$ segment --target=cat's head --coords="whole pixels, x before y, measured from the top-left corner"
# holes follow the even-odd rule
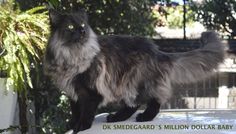
[[[50,10],[49,13],[50,22],[51,30],[51,37],[56,38],[61,42],[61,45],[70,46],[75,44],[79,45],[77,44],[83,45],[87,40],[88,42],[90,31],[90,26],[88,25],[88,21],[86,13],[83,11],[78,11],[70,13],[63,13],[63,14],[59,12],[54,10]]]

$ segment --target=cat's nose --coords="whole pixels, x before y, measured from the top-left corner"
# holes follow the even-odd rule
[[[83,28],[81,31],[80,29],[80,33],[83,37],[84,36],[86,32]]]
[[[81,29],[79,30],[77,30],[76,33],[77,36],[82,37],[85,35],[85,30]]]

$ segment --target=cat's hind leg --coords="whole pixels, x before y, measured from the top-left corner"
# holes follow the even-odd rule
[[[147,107],[143,113],[139,113],[136,118],[136,119],[137,122],[141,122],[150,121],[154,119],[159,112],[160,110],[160,106],[161,106],[159,102],[158,103],[157,99],[153,99],[155,98],[152,99],[148,102]]]
[[[135,107],[132,107],[126,106],[124,107],[114,114],[109,114],[107,117],[107,122],[116,122],[123,121],[129,118],[137,111],[138,107],[139,106]]]

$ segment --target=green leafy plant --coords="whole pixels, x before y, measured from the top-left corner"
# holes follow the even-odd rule
[[[100,0],[96,1],[86,0],[47,0],[50,6],[51,7],[62,12],[67,12],[73,10],[82,9],[86,11],[89,17],[89,23],[93,29],[97,34],[125,34],[143,36],[152,36],[156,34],[155,29],[154,31],[154,26],[156,19],[153,13],[151,8],[154,4],[154,2],[149,0]]]
[[[46,12],[36,13],[45,8],[46,7],[40,7],[34,8],[25,12],[21,12],[13,9],[5,4],[6,5],[1,5],[0,10],[0,48],[6,53],[0,57],[0,64],[1,70],[7,71],[7,82],[6,80],[7,90],[11,85],[15,91],[20,91],[28,89],[33,87],[30,75],[31,69],[35,69],[39,66],[40,62],[39,62],[42,58],[44,48],[47,41],[48,33],[48,18]]]
[[[32,85],[37,85],[32,83],[32,78],[34,78],[34,83],[40,83],[36,81],[39,80],[39,68],[41,68],[43,53],[47,40],[49,32],[48,19],[47,12],[44,12],[45,7],[37,7],[32,9],[25,12],[21,12],[15,8],[13,2],[10,0],[9,2],[5,2],[1,3],[0,8],[0,48],[1,52],[0,59],[0,70],[4,70],[7,74],[6,79],[6,83],[7,91],[11,86],[14,91],[18,93],[17,98],[19,106],[19,119],[20,127],[15,127],[20,129],[21,133],[27,133],[29,127],[27,119],[27,103],[28,99],[27,97],[30,89],[36,88]],[[38,72],[33,74],[31,72]]]
[[[196,2],[198,1],[193,2],[191,7],[195,14],[195,19],[200,22],[208,29],[212,29],[217,30],[223,34],[221,35],[229,36],[227,37],[232,38],[236,36],[236,15],[235,17],[236,11],[236,1],[234,0],[203,0],[200,2]],[[194,0],[190,0],[192,1]]]
[[[156,18],[158,18],[157,23],[158,26],[168,26],[170,28],[183,28],[183,6],[181,5],[177,5],[179,6],[159,6],[159,10],[154,10],[154,15],[155,13]],[[187,10],[186,15],[186,23],[189,27],[190,26],[194,23],[194,16],[193,12],[188,5],[187,7],[186,5]]]

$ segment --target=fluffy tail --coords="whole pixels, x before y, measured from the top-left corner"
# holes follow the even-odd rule
[[[203,32],[201,36],[201,41],[204,46],[202,48],[198,49],[188,52],[182,53],[178,53],[170,54],[173,60],[173,65],[171,71],[171,81],[174,83],[188,83],[198,81],[203,79],[207,77],[212,74],[213,71],[217,69],[218,65],[223,62],[224,58],[224,48],[222,43],[218,36],[215,32]]]

